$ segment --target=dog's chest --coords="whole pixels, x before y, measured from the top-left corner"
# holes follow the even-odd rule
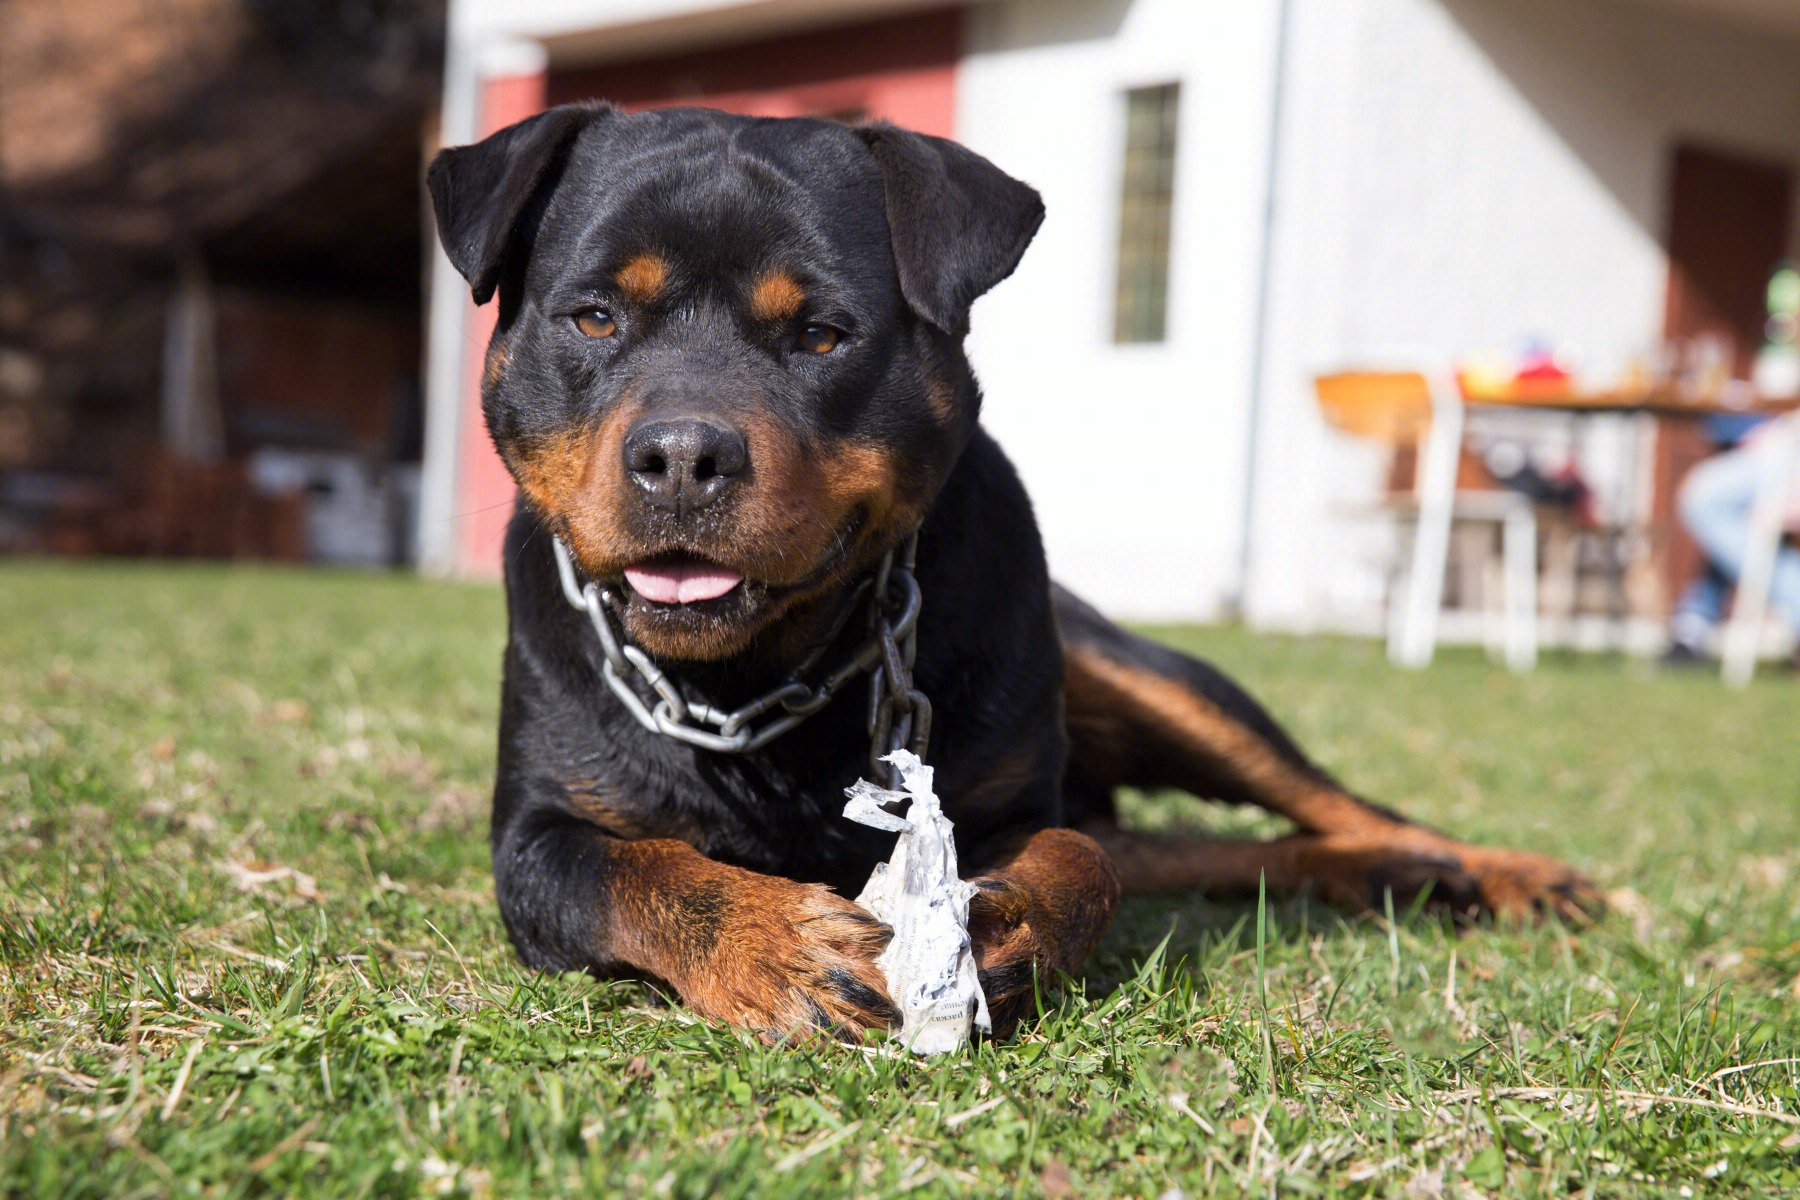
[[[638,836],[680,838],[714,859],[756,871],[858,890],[876,863],[891,856],[895,836],[843,818],[846,789],[859,778],[873,777],[861,696],[845,695],[763,751],[743,756],[701,752],[648,734],[632,753],[613,759],[633,776],[621,790],[645,799]]]

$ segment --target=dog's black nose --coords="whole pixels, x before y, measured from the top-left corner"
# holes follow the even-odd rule
[[[697,418],[642,421],[629,432],[623,444],[624,467],[652,506],[681,514],[706,507],[727,492],[748,465],[749,451],[743,435],[734,429]]]

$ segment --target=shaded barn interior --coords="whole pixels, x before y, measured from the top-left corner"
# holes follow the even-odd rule
[[[11,0],[0,50],[0,552],[248,557],[398,563],[409,553],[421,428],[422,150],[435,111],[442,49],[443,0],[126,0]]]

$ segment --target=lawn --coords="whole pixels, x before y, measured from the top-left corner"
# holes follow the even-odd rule
[[[497,589],[299,571],[0,563],[0,1188],[7,1196],[298,1195],[994,1196],[1333,1195],[1793,1195],[1800,1176],[1800,682],[1774,675],[1735,695],[1707,676],[1657,674],[1613,658],[1552,659],[1524,680],[1457,652],[1423,675],[1393,671],[1369,642],[1265,637],[1225,627],[1163,631],[1247,681],[1319,758],[1364,792],[1477,841],[1508,842],[1573,859],[1610,893],[1614,911],[1599,927],[1451,930],[1420,914],[1354,918],[1299,899],[1243,904],[1186,899],[1132,901],[1092,962],[1011,1041],[924,1063],[884,1046],[769,1049],[664,1005],[646,986],[524,973],[511,958],[493,903],[485,836],[504,608]],[[1273,821],[1176,797],[1137,798],[1137,823],[1271,833]]]

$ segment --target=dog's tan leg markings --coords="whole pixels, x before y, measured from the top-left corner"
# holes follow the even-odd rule
[[[1047,984],[1055,971],[1072,972],[1084,961],[1110,925],[1122,890],[1111,858],[1091,837],[1070,829],[1045,829],[1033,835],[994,869],[972,881],[982,889],[971,903],[970,932],[995,1034],[1002,1035],[1024,1015],[1031,999],[1034,977]]]
[[[761,1033],[772,1040],[789,1039],[824,1031],[855,1039],[867,1028],[886,1027],[896,1016],[875,960],[892,934],[858,907],[822,886],[758,874],[709,860],[683,841],[659,839],[612,843],[606,885],[610,913],[603,957],[633,966],[669,982],[694,1012]]]
[[[1069,727],[1086,726],[1113,745],[1113,755],[1138,754],[1136,743],[1147,730],[1156,741],[1183,748],[1217,773],[1229,775],[1242,789],[1255,795],[1257,802],[1313,833],[1374,833],[1404,826],[1280,755],[1259,736],[1194,691],[1169,678],[1080,647],[1065,647],[1066,697]],[[1190,786],[1186,781],[1169,781],[1176,786]]]
[[[1326,777],[1281,753],[1262,736],[1183,683],[1082,646],[1065,646],[1067,721],[1078,755],[1118,783],[1163,786],[1251,801],[1295,822],[1302,834],[1266,843],[1143,838],[1100,822],[1089,829],[1112,852],[1130,891],[1149,892],[1196,889],[1224,892],[1254,891],[1259,877],[1284,890],[1313,887],[1335,902],[1352,907],[1380,906],[1385,889],[1404,899],[1431,881],[1434,899],[1457,909],[1522,914],[1550,912],[1572,919],[1599,907],[1598,893],[1585,878],[1560,862],[1535,854],[1467,845],[1364,803]]]
[[[1157,894],[1195,890],[1226,895],[1253,895],[1264,880],[1272,891],[1292,891],[1310,888],[1331,902],[1356,910],[1382,906],[1384,891],[1393,891],[1396,904],[1407,904],[1429,883],[1435,899],[1454,908],[1467,908],[1479,902],[1477,886],[1455,855],[1410,848],[1392,840],[1306,834],[1265,841],[1149,836],[1129,833],[1106,821],[1084,827],[1113,857],[1128,894]]]

